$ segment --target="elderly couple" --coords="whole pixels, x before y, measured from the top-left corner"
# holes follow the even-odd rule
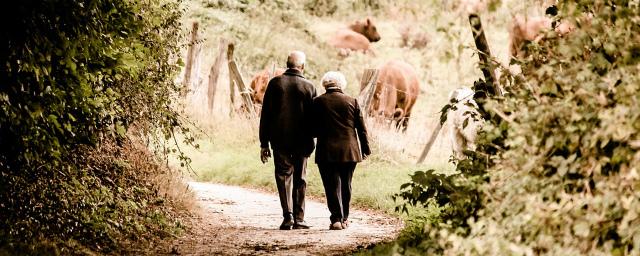
[[[312,83],[304,78],[305,54],[299,51],[292,51],[287,58],[287,70],[281,75],[275,77],[269,81],[264,97],[261,115],[259,134],[261,146],[261,160],[265,164],[271,155],[269,145],[273,150],[276,182],[284,219],[280,226],[281,230],[298,229],[307,229],[311,227],[304,221],[307,159],[314,149],[314,138],[317,138],[317,144],[315,160],[319,168],[330,213],[330,230],[341,230],[348,227],[349,207],[351,196],[351,182],[356,163],[366,159],[370,152],[363,115],[355,99],[343,93],[346,83],[345,76],[338,72],[326,72],[321,82],[327,93],[317,97],[316,89]]]

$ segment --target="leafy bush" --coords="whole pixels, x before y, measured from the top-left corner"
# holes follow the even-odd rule
[[[444,207],[459,208],[460,193],[477,187],[478,194],[478,207],[475,215],[464,212],[451,216],[446,214],[441,216],[444,223],[450,222],[452,226],[435,225],[418,240],[432,247],[428,249],[450,254],[479,254],[483,255],[544,254],[564,255],[603,254],[624,255],[636,253],[640,248],[640,231],[636,227],[639,222],[640,204],[637,199],[639,154],[640,106],[638,67],[640,60],[640,10],[637,5],[628,1],[594,1],[588,4],[581,2],[566,2],[559,6],[564,19],[576,23],[576,30],[561,38],[550,31],[546,39],[529,47],[530,56],[522,61],[523,74],[506,88],[507,96],[501,99],[491,99],[483,106],[491,116],[500,114],[501,118],[492,118],[482,134],[478,152],[469,152],[474,171],[485,169],[475,155],[482,154],[489,158],[486,180],[457,187],[463,179],[429,176],[406,187],[431,186],[432,201],[448,196],[451,202]],[[468,217],[464,223],[451,222]],[[457,166],[466,165],[462,160]],[[465,176],[463,171],[458,176]]]
[[[180,125],[178,115],[172,108],[172,97],[179,88],[172,82],[178,68],[175,62],[180,37],[178,23],[180,15],[178,4],[160,0],[145,1],[105,0],[92,1],[46,0],[16,2],[2,9],[3,24],[12,24],[0,32],[6,43],[0,50],[0,61],[4,67],[0,76],[0,187],[0,246],[15,250],[34,241],[49,241],[54,244],[79,242],[79,246],[87,246],[92,250],[109,250],[121,237],[138,238],[143,230],[156,226],[169,226],[164,219],[167,211],[156,198],[157,186],[148,182],[149,172],[158,174],[160,170],[154,157],[135,160],[147,150],[133,150],[127,135],[133,132],[140,135],[161,134],[169,138]]]
[[[436,208],[440,210],[433,212],[435,216],[429,219],[424,219],[414,224],[423,228],[413,228],[404,232],[398,240],[400,246],[395,249],[405,254],[443,254],[443,249],[438,243],[436,231],[440,229],[451,230],[458,235],[466,235],[469,231],[468,219],[477,218],[484,205],[482,203],[484,196],[482,192],[483,185],[489,181],[489,168],[495,164],[495,158],[490,156],[498,153],[498,149],[503,148],[504,144],[503,138],[507,127],[501,118],[488,112],[481,106],[477,112],[484,116],[485,126],[496,126],[491,131],[481,130],[477,142],[478,148],[474,151],[464,150],[465,157],[461,159],[450,159],[457,166],[454,174],[445,174],[432,169],[427,171],[419,171],[411,175],[411,181],[402,185],[399,192],[392,197],[403,204],[396,207],[396,211],[411,214],[408,209],[418,207]],[[480,106],[487,101],[487,84],[480,79],[473,86],[475,93],[474,97]],[[457,102],[454,98],[442,108],[440,121],[443,125],[446,121],[449,110],[455,110]],[[478,119],[473,113],[465,113],[469,119]]]

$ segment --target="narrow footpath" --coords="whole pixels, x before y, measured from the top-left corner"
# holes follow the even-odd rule
[[[324,203],[306,199],[306,220],[313,228],[306,230],[295,230],[283,231],[277,229],[282,219],[279,201],[276,193],[268,193],[239,187],[208,183],[190,182],[189,186],[195,193],[200,212],[189,220],[194,227],[192,231],[177,239],[173,243],[153,249],[158,254],[201,255],[344,255],[383,241],[394,239],[402,227],[402,223],[399,219],[379,213],[354,209],[350,215],[350,227],[345,230],[335,231],[329,230],[329,211]]]

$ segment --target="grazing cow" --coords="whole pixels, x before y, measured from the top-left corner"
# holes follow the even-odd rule
[[[420,84],[414,68],[409,64],[402,61],[394,60],[386,63],[379,68],[378,78],[376,82],[376,89],[373,96],[369,113],[377,116],[381,116],[388,120],[395,121],[398,128],[402,128],[403,131],[406,131],[412,108],[415,103],[419,93],[420,88]]]
[[[256,104],[262,104],[264,95],[269,81],[271,78],[280,75],[284,73],[285,69],[281,68],[276,68],[275,71],[271,68],[265,68],[265,69],[256,74],[253,78],[250,85],[251,91],[252,89],[251,97],[255,105]]]
[[[370,42],[378,42],[381,38],[376,27],[371,18],[368,18],[363,21],[356,21],[347,28],[339,29],[334,36],[330,39],[329,44],[339,49],[340,49],[340,55],[344,56],[348,55],[350,51],[361,51],[365,53],[371,52],[370,46]]]
[[[563,36],[570,33],[575,29],[576,26],[566,21],[560,22],[557,25],[551,18],[544,16],[527,18],[520,16],[516,16],[512,18],[512,23],[509,29],[509,45],[510,55],[513,57],[524,57],[526,53],[522,49],[526,42],[538,42],[544,39],[546,31],[553,29],[558,35]]]
[[[449,100],[452,105],[452,107],[447,114],[447,121],[449,128],[449,133],[454,154],[457,159],[464,157],[463,150],[475,150],[476,146],[475,143],[478,131],[481,129],[482,125],[481,117],[478,111],[478,107],[473,97],[474,95],[474,91],[467,87],[462,87],[452,91],[449,95]]]

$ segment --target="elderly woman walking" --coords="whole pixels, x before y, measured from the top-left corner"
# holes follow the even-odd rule
[[[349,208],[351,197],[351,179],[357,163],[365,159],[371,153],[369,147],[366,128],[364,123],[363,116],[357,101],[343,92],[347,84],[344,75],[338,72],[330,71],[325,74],[322,79],[322,85],[326,89],[326,93],[313,100],[314,134],[317,139],[316,156],[315,160],[318,165],[325,190],[328,207],[331,213],[330,219],[331,221],[330,230],[340,230],[348,227]]]

